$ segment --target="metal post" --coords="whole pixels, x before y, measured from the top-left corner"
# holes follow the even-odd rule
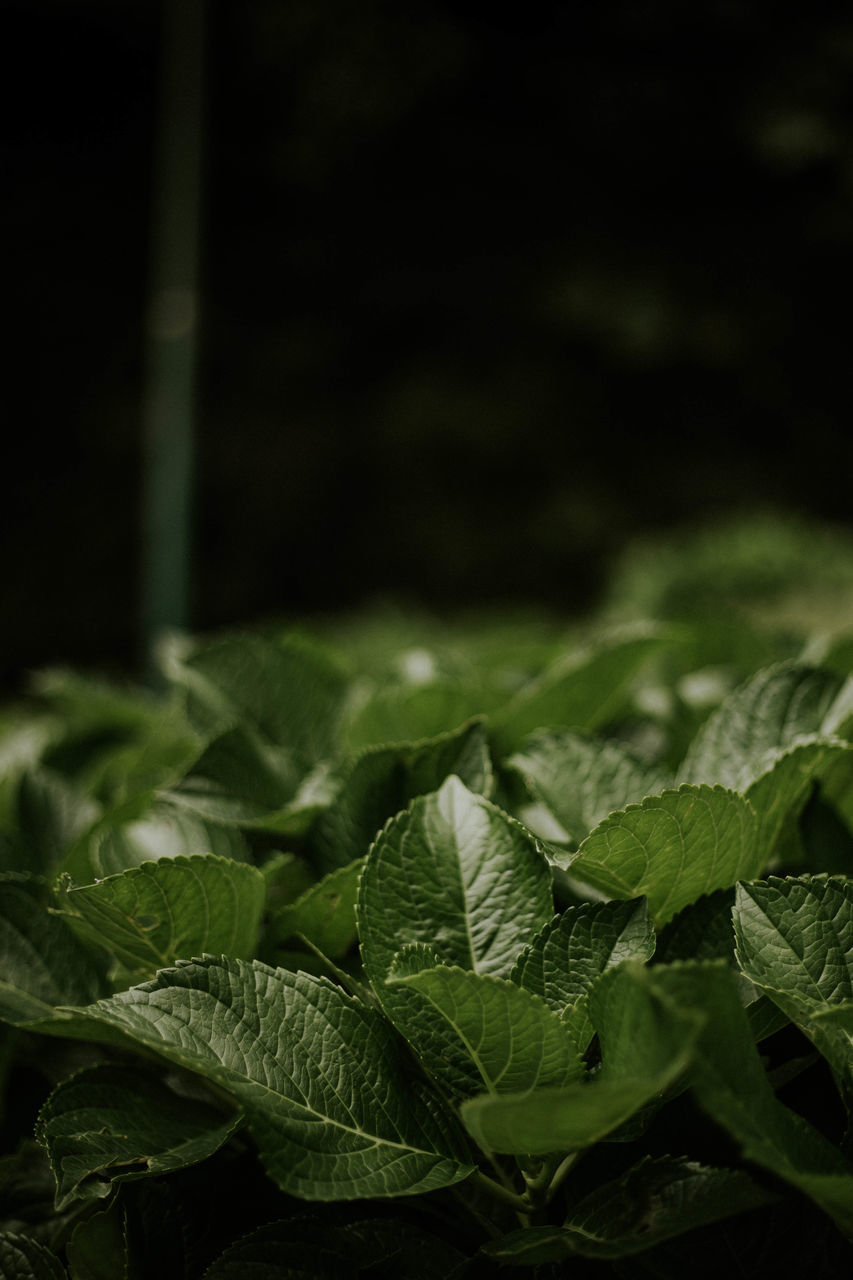
[[[164,629],[189,625],[192,541],[193,416],[197,348],[199,211],[201,178],[202,96],[205,0],[164,0],[162,7],[162,62],[153,190],[150,286],[147,322],[147,366],[145,399],[141,609],[142,639],[149,664],[154,645]]]

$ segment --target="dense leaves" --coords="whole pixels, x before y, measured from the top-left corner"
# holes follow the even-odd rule
[[[545,1280],[566,1264],[606,1277],[612,1265],[655,1268],[710,1226],[743,1239],[789,1215],[808,1217],[827,1257],[853,1242],[853,1176],[847,1136],[853,1087],[853,753],[847,673],[795,660],[745,671],[745,683],[690,664],[713,651],[712,636],[649,625],[559,645],[538,636],[414,643],[374,629],[340,655],[302,636],[228,637],[166,651],[164,702],[62,675],[43,682],[43,699],[1,740],[9,770],[0,787],[0,1084],[16,1130],[0,1166],[8,1213],[0,1219],[2,1274],[15,1279],[168,1273],[192,1280],[383,1276],[472,1280],[498,1265]],[[768,646],[744,633],[735,662]]]

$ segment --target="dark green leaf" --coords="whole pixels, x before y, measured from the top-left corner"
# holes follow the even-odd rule
[[[741,1144],[745,1157],[801,1190],[825,1210],[849,1237],[853,1232],[853,1168],[821,1133],[777,1100],[753,1044],[746,1013],[741,1005],[733,975],[723,964],[708,962],[658,967],[648,971],[648,980],[659,994],[663,1017],[679,1017],[700,1010],[706,1019],[694,1052],[693,1088],[703,1108]]]
[[[242,1280],[249,1275],[255,1280],[351,1280],[362,1275],[388,1280],[446,1280],[464,1258],[456,1248],[406,1221],[380,1219],[348,1222],[312,1215],[300,1215],[261,1228],[234,1245],[205,1272],[204,1280]]]
[[[641,1107],[669,1087],[689,1065],[701,1018],[691,1010],[664,1017],[651,987],[647,969],[634,961],[608,971],[593,988],[590,998],[590,1014],[601,1039],[603,1065],[598,1077],[590,1082],[499,1097],[482,1096],[461,1104],[462,1121],[475,1140],[487,1150],[535,1155],[580,1150],[608,1136]]]
[[[71,1280],[130,1280],[134,1273],[128,1246],[126,1219],[120,1204],[116,1203],[108,1209],[94,1214],[76,1227],[67,1246],[67,1256]]]
[[[270,918],[265,935],[265,946],[273,951],[297,935],[305,937],[319,950],[332,959],[340,958],[350,949],[357,937],[355,909],[359,878],[365,862],[363,858],[332,872],[310,887],[293,902],[283,906]]]
[[[846,1091],[853,1090],[853,1038],[842,1013],[836,1021],[814,1017],[836,1007],[844,1008],[853,998],[853,883],[843,878],[807,877],[783,880],[774,877],[765,882],[738,885],[733,915],[738,961],[745,975],[766,993],[811,1039],[831,1064]]]
[[[538,1260],[559,1260],[575,1254],[600,1258],[618,1258],[636,1253],[698,1227],[769,1203],[774,1198],[760,1188],[745,1172],[707,1167],[683,1158],[664,1157],[653,1159],[646,1157],[615,1181],[597,1188],[572,1207],[563,1226],[518,1231],[484,1248],[486,1253],[503,1261],[534,1262]]]
[[[49,872],[65,855],[74,842],[95,822],[101,811],[98,803],[59,775],[44,769],[27,771],[21,777],[15,799],[17,865],[13,869],[39,874]]]
[[[0,877],[0,1018],[22,1027],[53,1015],[55,1007],[61,1005],[85,1005],[103,993],[105,987],[103,968],[76,937],[66,922],[49,912],[51,897],[45,886],[21,877]]]
[[[169,795],[172,801],[215,821],[248,825],[261,822],[268,815],[282,808],[295,796],[302,774],[292,755],[286,749],[263,742],[259,734],[244,726],[237,726],[226,731],[212,741]]]
[[[248,634],[230,636],[206,645],[172,666],[170,674],[186,688],[191,716],[203,731],[215,733],[239,724],[256,730],[268,741],[291,750],[305,770],[335,752],[346,681],[341,671],[320,646],[296,635],[280,639]]]
[[[13,1233],[3,1232],[0,1236],[0,1274],[4,1280],[67,1280],[66,1271],[57,1257],[47,1248],[26,1236]]]
[[[668,964],[680,960],[699,960],[722,959],[734,970],[740,998],[747,1011],[754,1039],[759,1042],[788,1024],[788,1017],[736,967],[734,951],[734,935],[732,925],[732,910],[735,893],[727,888],[702,897],[685,908],[665,926],[658,937],[656,959]]]
[[[358,758],[337,799],[319,819],[312,835],[313,845],[321,868],[327,871],[350,863],[363,856],[385,822],[408,805],[415,797],[435,791],[449,775],[456,775],[473,791],[485,794],[490,790],[492,776],[485,731],[482,723],[474,722],[456,731],[424,742],[371,749]]]
[[[155,980],[88,1007],[84,1016],[117,1030],[173,1062],[198,1073],[230,1092],[243,1107],[268,1172],[287,1192],[308,1199],[342,1199],[413,1194],[454,1183],[470,1174],[471,1168],[448,1111],[414,1078],[409,1078],[397,1038],[379,1013],[359,1004],[327,980],[255,963],[209,958],[161,972]]]
[[[74,1200],[102,1199],[109,1194],[114,1182],[168,1173],[204,1160],[219,1148],[239,1127],[240,1116],[226,1118],[198,1100],[177,1094],[157,1076],[135,1068],[103,1065],[80,1072],[56,1088],[40,1111],[36,1135],[48,1151],[57,1183],[56,1206],[60,1211]]]
[[[539,995],[566,1021],[580,1050],[585,1050],[594,1034],[587,1010],[588,996],[593,985],[606,970],[630,959],[649,960],[655,951],[655,935],[650,923],[645,899],[604,903],[590,903],[568,909],[546,926],[520,956],[510,976],[514,982]]]

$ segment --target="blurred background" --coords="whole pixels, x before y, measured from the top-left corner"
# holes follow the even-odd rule
[[[626,547],[686,526],[773,513],[783,521],[852,524],[848,298],[853,284],[853,17],[834,2],[784,9],[757,0],[605,0],[595,5],[539,3],[503,14],[494,5],[450,0],[170,0],[170,11],[191,10],[181,33],[153,0],[5,0],[2,66],[6,340],[2,685],[16,689],[25,671],[48,661],[130,670],[140,663],[153,385],[188,387],[193,367],[192,444],[174,464],[192,475],[192,548],[185,619],[196,629],[354,609],[385,598],[435,611],[513,603],[570,615],[597,602]],[[151,304],[165,278],[166,295],[190,300],[164,319]],[[191,130],[201,128],[200,178],[195,182]],[[164,249],[162,227],[189,237]],[[189,275],[168,295],[168,270]],[[198,198],[198,271],[191,270]],[[193,89],[201,50],[204,91]],[[183,352],[170,373],[163,351]]]

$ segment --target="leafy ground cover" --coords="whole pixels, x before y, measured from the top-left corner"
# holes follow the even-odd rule
[[[849,1276],[853,1252],[853,651],[848,640],[779,630],[733,610],[715,625],[694,614],[579,630],[514,620],[444,629],[380,615],[325,636],[269,632],[174,641],[162,652],[163,688],[155,695],[56,670],[38,676],[33,697],[4,714],[0,739],[0,1074],[5,1124],[0,1170],[0,1276],[15,1279],[175,1276],[183,1280],[512,1277],[717,1275],[722,1268],[761,1278],[807,1267],[820,1276]]]

